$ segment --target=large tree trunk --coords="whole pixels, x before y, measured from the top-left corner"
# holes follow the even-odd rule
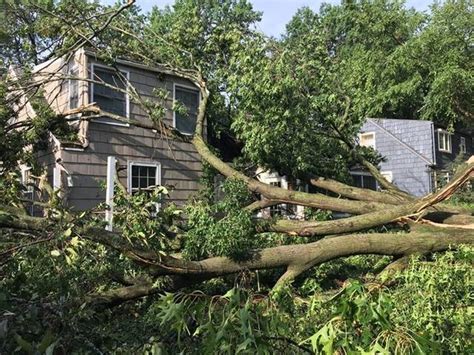
[[[474,229],[466,228],[445,228],[415,225],[415,229],[408,233],[374,233],[354,234],[322,239],[312,243],[293,245],[287,245],[249,251],[247,259],[238,261],[227,257],[214,257],[198,261],[191,261],[161,254],[157,251],[136,249],[118,234],[91,227],[78,228],[75,232],[84,238],[96,243],[102,244],[119,251],[140,265],[153,277],[166,276],[180,276],[179,282],[173,278],[172,287],[185,285],[195,278],[206,279],[247,270],[254,270],[280,268],[287,269],[278,283],[289,282],[301,273],[314,266],[334,259],[353,255],[370,254],[398,256],[403,256],[440,251],[463,244],[474,245]],[[44,219],[14,214],[10,211],[3,210],[0,222],[0,228],[23,229],[44,233],[47,229],[51,222]],[[103,296],[102,302],[108,299],[112,302],[117,302],[121,299],[125,300],[156,292],[147,285],[135,285],[115,292],[111,291]]]

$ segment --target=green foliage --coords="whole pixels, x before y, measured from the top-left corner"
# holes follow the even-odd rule
[[[225,97],[229,92],[228,78],[231,73],[228,66],[231,61],[247,49],[245,44],[253,38],[259,36],[255,30],[254,25],[259,22],[262,14],[252,9],[251,3],[246,0],[230,0],[222,1],[200,0],[176,0],[172,6],[167,6],[162,9],[154,7],[150,15],[150,20],[143,32],[144,36],[143,40],[149,47],[147,55],[160,62],[169,63],[173,66],[180,68],[199,68],[206,79],[210,92],[209,104],[206,113],[209,132],[211,136],[219,135],[220,131],[227,130],[232,118],[232,111],[225,101]]]
[[[408,270],[398,275],[397,280],[402,286],[392,291],[392,298],[397,301],[397,307],[393,313],[395,321],[407,324],[412,331],[418,333],[438,346],[443,353],[467,353],[473,349],[472,334],[472,290],[473,280],[472,263],[474,259],[474,251],[472,247],[464,247],[457,251],[451,251],[441,254],[435,254],[431,261],[413,259]]]
[[[182,211],[177,209],[175,205],[170,204],[163,208],[161,206],[168,194],[166,187],[159,186],[150,191],[139,191],[133,194],[128,194],[123,187],[116,186],[114,198],[114,227],[121,231],[123,237],[127,239],[131,244],[146,246],[158,251],[165,253],[177,247],[178,240],[168,236],[170,228],[178,218]]]
[[[2,204],[18,207],[22,206],[20,197],[22,192],[24,188],[20,183],[18,173],[6,170],[0,174],[0,194],[2,197]]]
[[[324,221],[332,219],[332,211],[318,209],[307,207],[304,211],[304,218],[305,220]]]
[[[101,225],[89,214],[74,215],[57,203],[48,214],[52,223],[45,236],[51,240],[21,249],[9,262],[0,264],[3,277],[0,281],[0,346],[9,353],[42,351],[83,352],[130,352],[139,349],[149,353],[289,353],[437,353],[466,353],[470,347],[472,275],[473,247],[433,255],[429,260],[413,258],[408,269],[394,277],[395,285],[388,289],[381,283],[373,283],[374,275],[389,262],[389,258],[376,256],[357,256],[326,263],[302,275],[293,285],[267,291],[274,281],[273,276],[264,272],[238,275],[239,282],[232,277],[219,279],[200,284],[201,292],[184,288],[181,293],[159,295],[100,312],[82,304],[87,293],[107,290],[116,286],[110,274],[140,275],[138,268],[116,252],[80,238],[80,228],[89,223]],[[249,239],[256,231],[245,233],[246,223],[236,219],[240,208],[248,203],[249,194],[240,180],[231,180],[222,188],[226,195],[221,202],[211,206],[200,203],[190,208],[197,216],[189,217],[188,226],[197,222],[186,234],[185,244],[198,242],[191,239],[199,237],[203,249],[213,255],[224,253],[235,256],[235,250],[241,251],[251,247]],[[158,188],[153,192],[127,196],[117,191],[116,212],[116,227],[123,229],[128,243],[150,247],[158,252],[170,252],[174,241],[167,236],[168,223],[175,224],[176,214],[172,208],[150,215],[164,190]],[[217,235],[226,235],[225,228],[239,232],[239,226],[242,230],[240,245],[217,240]],[[268,234],[268,244],[288,243],[292,237]],[[17,237],[0,235],[3,245],[9,249],[8,239]],[[223,221],[227,218],[236,218],[231,225]],[[216,234],[198,235],[202,231]],[[210,223],[205,229],[204,220]]]
[[[448,202],[456,205],[460,205],[466,207],[469,211],[474,209],[473,203],[474,199],[474,188],[473,184],[468,180],[464,185],[459,188],[450,198]],[[454,177],[459,168],[461,168],[465,165],[466,158],[464,154],[459,154],[452,163],[447,166],[447,171],[438,173],[437,176],[437,185],[441,188],[448,184],[447,174],[449,174],[450,179]]]
[[[255,232],[255,228],[252,218],[252,213],[241,208],[250,202],[250,194],[245,185],[242,181],[234,179],[228,179],[223,183],[222,190],[224,194],[224,198],[216,203],[197,201],[186,208],[186,212],[188,219],[188,228],[185,239],[184,252],[187,257],[194,260],[210,256],[229,256],[233,258],[241,258],[248,257],[247,252],[257,244],[254,237]]]
[[[399,353],[413,353],[421,349],[420,338],[408,329],[396,325],[391,319],[391,314],[394,309],[394,300],[385,293],[376,288],[368,289],[360,282],[352,281],[338,294],[330,300],[332,311],[334,316],[313,335],[304,342],[310,342],[313,350],[318,353],[331,354],[338,348],[347,352],[379,353],[380,352],[388,354],[392,352]]]
[[[460,251],[436,255],[431,263],[422,262],[415,258],[411,261],[409,269],[396,276],[397,286],[389,289],[380,284],[362,283],[356,280],[349,280],[334,296],[325,296],[319,292],[307,295],[305,300],[295,294],[296,290],[286,287],[275,290],[269,297],[235,288],[223,296],[210,297],[198,292],[187,294],[167,294],[156,301],[147,314],[147,322],[151,325],[159,320],[166,331],[162,338],[154,338],[164,351],[178,344],[179,349],[187,353],[208,352],[235,352],[239,349],[263,354],[283,350],[301,353],[309,348],[316,353],[331,354],[336,353],[398,354],[415,353],[464,353],[473,345],[468,342],[471,329],[469,308],[473,305],[469,297],[472,280],[471,264],[473,256],[473,248],[461,248]],[[364,257],[360,257],[359,264],[363,265]]]
[[[166,347],[171,351],[174,342],[183,351],[187,353],[248,353],[255,350],[260,354],[270,354],[272,348],[268,345],[267,335],[272,332],[270,328],[273,324],[272,314],[263,314],[268,304],[266,300],[258,298],[258,295],[251,295],[243,290],[231,289],[224,295],[210,298],[204,294],[196,292],[192,294],[167,294],[161,297],[150,310],[146,317],[151,325],[158,320],[160,324],[167,332],[163,337],[169,339]]]

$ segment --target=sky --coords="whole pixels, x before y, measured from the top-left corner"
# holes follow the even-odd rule
[[[277,37],[284,32],[286,25],[300,7],[307,6],[317,11],[323,2],[336,4],[341,2],[338,0],[328,0],[324,1],[318,0],[249,0],[253,5],[254,9],[263,12],[263,16],[258,28],[267,35]],[[149,11],[154,6],[162,7],[173,4],[175,0],[136,0],[136,4],[145,12]],[[430,4],[433,3],[433,0],[406,0],[407,7],[413,7],[420,11],[427,11]],[[104,3],[115,3],[115,0],[103,0]]]

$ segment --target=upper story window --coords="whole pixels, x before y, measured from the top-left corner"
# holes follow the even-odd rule
[[[128,97],[125,91],[126,89],[126,78],[128,78],[128,73],[126,72],[117,73],[115,70],[101,66],[93,65],[92,68],[92,77],[95,81],[104,83],[105,84],[93,83],[91,87],[91,102],[95,102],[103,111],[116,115],[124,117],[128,117],[129,106]]]
[[[382,171],[380,172],[383,177],[389,182],[392,183],[393,181],[393,176],[392,171]]]
[[[465,154],[467,153],[466,138],[464,137],[460,137],[460,143],[459,147],[460,153]]]
[[[361,133],[359,136],[359,142],[360,146],[369,147],[375,149],[375,132],[368,132],[364,133]]]
[[[193,89],[176,85],[174,87],[174,100],[182,105],[186,109],[186,113],[181,113],[177,111],[174,112],[174,127],[179,131],[184,134],[192,135],[195,131],[198,110],[199,104],[199,92]]]
[[[450,152],[452,151],[452,142],[451,135],[449,132],[442,130],[438,130],[438,147],[439,151]]]
[[[79,82],[77,79],[79,75],[79,69],[77,66],[73,66],[69,68],[68,72],[68,76],[70,77],[68,81],[69,99],[69,109],[74,109],[79,107]]]

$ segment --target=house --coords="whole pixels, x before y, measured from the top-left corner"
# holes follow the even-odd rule
[[[258,217],[271,218],[279,216],[290,219],[304,219],[304,207],[299,205],[278,204],[263,209],[258,212]],[[256,176],[258,180],[269,185],[291,190],[306,190],[308,186],[302,186],[300,180],[296,180],[296,184],[291,184],[288,180],[287,176],[280,176],[277,172],[269,171],[259,168],[256,170]]]
[[[199,155],[192,144],[166,137],[159,132],[128,124],[115,118],[121,117],[142,122],[149,120],[143,108],[131,99],[131,89],[148,102],[163,102],[165,109],[164,122],[186,135],[193,135],[199,101],[199,90],[189,81],[181,78],[162,68],[152,68],[136,62],[125,60],[117,60],[113,68],[100,61],[94,52],[82,48],[69,57],[53,59],[34,68],[33,73],[34,80],[45,80],[43,87],[45,99],[56,113],[62,113],[95,102],[106,114],[91,120],[77,120],[70,123],[72,134],[60,137],[50,133],[43,150],[37,153],[38,163],[45,169],[49,183],[56,189],[61,189],[65,203],[75,210],[91,209],[105,200],[104,184],[107,176],[107,161],[109,156],[116,157],[118,178],[130,193],[157,185],[170,186],[170,201],[182,205],[199,187],[199,180],[202,170],[202,163]],[[36,114],[32,104],[24,97],[24,105],[16,120],[30,119]],[[172,111],[176,100],[186,107],[186,113]],[[22,176],[28,180],[28,167],[24,166]],[[157,95],[157,89],[167,93],[167,95]],[[119,87],[114,91],[110,86]]]
[[[379,165],[381,174],[400,188],[416,196],[423,196],[437,190],[440,182],[445,182],[450,179],[452,172],[450,166],[459,155],[466,159],[474,154],[474,139],[472,133],[467,131],[460,131],[450,132],[430,121],[394,119],[378,119],[368,118],[362,127],[359,136],[359,145],[373,148],[385,158]],[[381,189],[373,176],[363,168],[353,167],[350,172],[355,186],[376,190]],[[270,207],[260,212],[265,216],[283,215],[289,218],[304,219],[304,209],[299,205],[293,211],[283,204]],[[286,176],[281,176],[274,172],[263,171],[259,170],[256,175],[260,181],[284,188],[290,188]],[[299,186],[298,189],[308,190],[308,186]]]
[[[430,121],[395,119],[378,119],[368,118],[362,127],[359,136],[359,145],[373,148],[386,159],[380,163],[381,174],[401,189],[417,196],[422,196],[437,190],[440,180],[450,180],[450,166],[458,155],[463,155],[466,159],[474,153],[474,143],[472,133],[465,131],[458,131],[450,132]],[[353,169],[351,172],[356,186],[374,189],[378,188],[376,181],[370,174],[361,169]]]

